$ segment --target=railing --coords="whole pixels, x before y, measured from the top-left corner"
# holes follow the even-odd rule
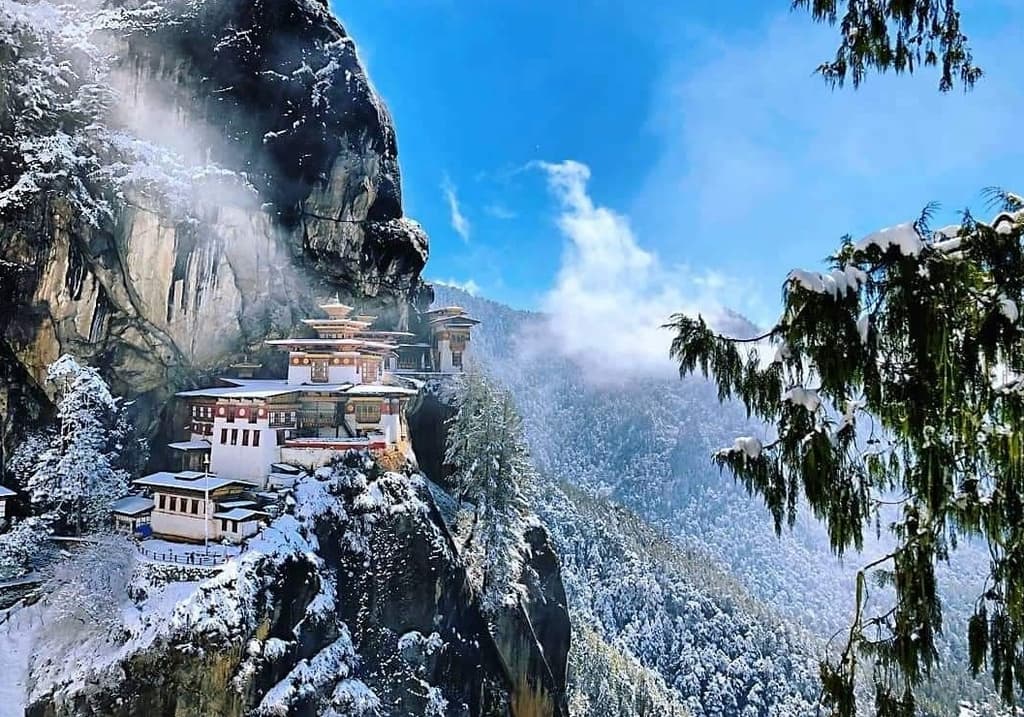
[[[224,564],[228,559],[225,555],[188,553],[184,554],[167,551],[153,551],[139,544],[137,548],[141,554],[153,560],[183,565],[206,567],[213,567]]]

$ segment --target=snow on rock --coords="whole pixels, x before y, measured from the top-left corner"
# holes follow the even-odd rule
[[[902,256],[917,257],[921,252],[925,245],[913,222],[907,222],[895,226],[882,229],[863,238],[854,245],[856,251],[866,251],[872,247],[878,247],[884,253],[895,247]]]
[[[344,680],[349,678],[357,662],[356,653],[346,628],[341,636],[310,659],[302,659],[284,678],[268,691],[256,709],[255,714],[264,717],[287,717],[297,703],[312,699],[339,680]],[[379,703],[364,684],[361,689],[367,690],[367,709],[375,711]]]
[[[461,562],[421,476],[387,472],[361,454],[351,454],[337,464],[298,479],[289,512],[277,518],[211,578],[175,583],[173,575],[153,574],[148,563],[118,598],[122,607],[116,628],[46,636],[31,669],[35,687],[29,699],[34,708],[57,717],[164,713],[170,704],[180,713],[278,715],[312,714],[358,716],[380,715],[384,705],[395,714],[447,714],[448,705],[469,704],[485,695],[487,700],[510,701],[518,683],[536,691],[538,675],[517,672],[514,684],[508,683],[501,658]],[[524,641],[537,641],[533,632],[523,632]]]

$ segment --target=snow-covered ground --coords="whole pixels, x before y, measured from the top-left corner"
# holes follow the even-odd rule
[[[3,649],[0,653],[0,717],[23,717],[24,713],[29,660],[38,630],[42,623],[42,609],[38,604],[28,607],[15,607],[0,613],[0,636],[2,636]]]

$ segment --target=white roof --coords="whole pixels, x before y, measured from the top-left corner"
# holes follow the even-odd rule
[[[342,392],[346,395],[355,396],[411,396],[415,395],[419,392],[414,389],[390,385],[372,384],[361,384],[354,385],[350,388]]]
[[[260,518],[266,514],[252,509],[240,508],[235,508],[230,510],[216,513],[212,516],[217,519],[223,519],[239,521],[251,520]]]
[[[284,380],[248,380],[228,379],[236,385],[228,387],[220,387],[181,392],[176,395],[184,397],[245,398],[259,398],[306,392],[335,392],[349,395],[386,396],[415,395],[416,391],[411,389],[383,384],[353,384],[349,382],[337,384],[323,384],[315,383],[291,384]],[[210,445],[204,441],[186,443],[206,443],[205,449]],[[170,446],[186,445],[183,443]],[[189,450],[184,447],[179,450]]]
[[[211,444],[205,440],[195,440],[197,441],[176,442],[167,444],[170,449],[185,451],[206,450],[210,450]]]
[[[218,503],[220,510],[230,510],[236,508],[248,508],[256,505],[256,502],[251,500],[231,500]]]
[[[224,387],[216,387],[179,392],[175,394],[180,397],[235,398],[266,398],[289,393],[299,390],[299,386],[288,386],[285,382],[279,381],[260,382],[272,385],[257,387],[248,385]]]
[[[193,471],[185,471],[178,474],[162,471],[134,480],[135,485],[157,488],[169,488],[202,493],[208,490],[214,490],[231,485],[250,485],[247,482],[233,479],[220,478],[212,474],[206,475]]]
[[[272,469],[277,472],[290,475],[297,475],[303,472],[303,468],[289,464],[277,462],[270,465]]]
[[[337,345],[352,346],[376,349],[392,349],[395,344],[358,338],[349,339],[300,338],[299,338],[297,339],[284,339],[268,340],[264,342],[268,345],[277,346],[333,346]]]
[[[0,498],[6,498],[11,497],[16,495],[16,492],[0,485]]]
[[[152,510],[154,506],[154,500],[141,496],[126,496],[111,503],[111,512],[132,516]]]

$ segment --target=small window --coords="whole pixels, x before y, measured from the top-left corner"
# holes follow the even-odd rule
[[[177,498],[173,496],[169,500],[169,512],[177,512]]]
[[[463,364],[463,355],[461,351],[452,351],[452,363],[454,367],[458,368],[462,368]]]
[[[231,429],[231,442],[230,440],[231,445],[237,445],[238,441],[238,437],[239,429]]]
[[[166,506],[166,495],[162,494],[158,494],[158,506],[160,510],[164,510]]]
[[[254,424],[257,422],[259,409],[254,407],[248,411],[248,417],[249,423]]]
[[[249,430],[242,430],[242,446],[249,446]]]
[[[221,519],[221,531],[223,532],[227,532],[228,528],[228,523],[227,519]]]
[[[238,532],[238,522],[233,520],[232,522],[231,520],[231,532],[236,533]]]
[[[191,408],[191,413],[193,417],[198,417],[199,413],[199,409],[197,406],[193,405]]]
[[[226,428],[221,430],[221,436],[220,443],[223,445],[227,443],[228,429],[227,430]]]
[[[356,421],[359,423],[379,423],[381,414],[380,404],[376,402],[372,403],[355,403],[355,411]]]
[[[253,441],[252,443],[253,447],[259,447],[260,443],[260,439],[261,431],[255,430],[253,433]]]
[[[199,501],[196,499],[192,499],[191,504],[191,512],[194,516],[199,514]]]
[[[311,372],[311,381],[315,383],[327,383],[329,378],[328,365],[327,360],[316,359],[312,361]]]

